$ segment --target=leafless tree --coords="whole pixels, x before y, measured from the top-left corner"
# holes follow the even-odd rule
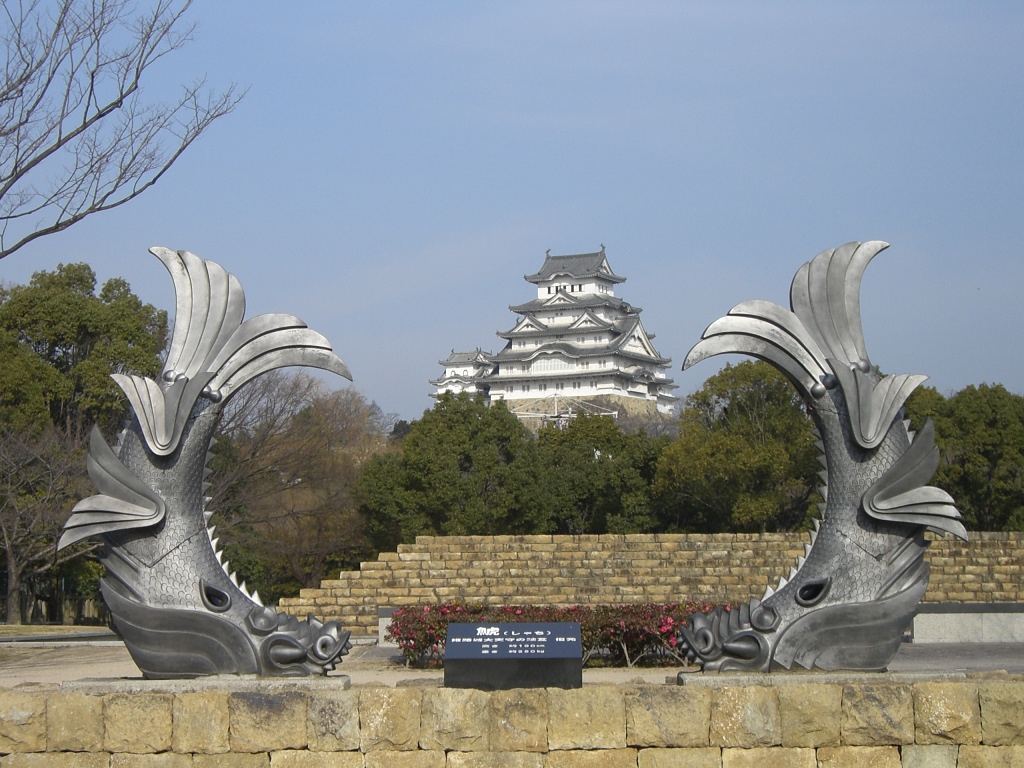
[[[147,11],[137,11],[133,0],[4,0],[0,20],[0,39],[5,47],[0,95],[0,260],[41,236],[63,231],[87,216],[125,204],[152,186],[213,122],[232,111],[243,94],[233,85],[223,92],[207,90],[204,78],[183,86],[177,98],[165,103],[143,101],[141,87],[151,68],[167,55],[184,47],[192,38],[195,26],[184,19],[190,0],[178,6],[169,0],[158,0]]]
[[[217,532],[227,544],[235,544],[256,555],[277,579],[312,587],[320,583],[332,558],[363,548],[362,523],[353,498],[354,487],[365,462],[373,455],[389,448],[387,437],[395,419],[350,386],[330,392],[321,381],[303,373],[274,372],[261,377],[239,392],[229,406],[219,430],[223,440],[217,449],[210,507],[216,512],[213,522],[229,526]]]
[[[0,533],[6,565],[7,584],[6,597],[7,624],[21,624],[21,593],[23,583],[31,577],[36,577],[82,553],[84,547],[73,547],[57,553],[56,540],[72,506],[89,491],[85,470],[85,448],[82,442],[69,438],[50,425],[38,432],[30,434],[22,430],[0,429]]]

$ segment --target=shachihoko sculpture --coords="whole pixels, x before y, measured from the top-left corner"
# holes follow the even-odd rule
[[[61,548],[91,536],[103,541],[100,559],[107,569],[100,590],[134,661],[147,678],[184,678],[218,674],[298,676],[327,673],[350,648],[349,635],[335,621],[323,624],[311,615],[305,622],[262,605],[256,592],[251,595],[222,561],[204,497],[210,448],[220,412],[233,393],[260,374],[285,366],[313,366],[350,378],[348,370],[326,340],[292,315],[264,314],[244,321],[245,297],[239,281],[219,265],[183,251],[151,248],[171,274],[176,292],[176,309],[170,346],[159,382],[137,376],[112,375],[131,403],[132,417],[113,450],[96,428],[91,435],[87,472],[100,493],[77,503],[57,545]]]
[[[930,420],[914,435],[903,418],[903,403],[926,376],[902,374],[881,377],[866,353],[860,317],[860,284],[866,265],[889,244],[875,240],[824,251],[798,270],[790,287],[791,312],[771,302],[753,301],[740,304],[708,327],[683,364],[685,369],[715,354],[744,352],[778,367],[798,388],[817,427],[824,471],[822,519],[817,521],[804,555],[774,590],[769,586],[762,597],[727,611],[720,608],[691,617],[680,638],[689,658],[709,671],[793,669],[882,670],[890,663],[927,587],[930,569],[924,559],[926,529],[968,538],[951,496],[928,484],[940,460]]]

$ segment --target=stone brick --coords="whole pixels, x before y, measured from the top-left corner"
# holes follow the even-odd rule
[[[879,746],[909,744],[914,743],[913,697],[909,685],[864,683],[844,686],[843,690],[841,740],[843,744],[853,746]]]
[[[542,689],[514,689],[505,691],[495,691],[490,694],[488,703],[489,739],[490,749],[496,752],[546,752],[548,748],[548,693]]]
[[[421,749],[429,750],[436,749],[466,751],[485,751],[489,749],[488,704],[488,694],[480,690],[453,688],[438,688],[424,691],[421,702],[419,744]]]
[[[4,691],[0,691],[0,754],[14,752],[33,752],[45,750],[47,736],[46,697]]]
[[[987,745],[1024,745],[1024,683],[1016,682],[982,681],[979,685],[979,696],[982,721],[982,742]]]
[[[586,751],[556,751],[548,753],[544,764],[546,768],[637,768],[637,751],[633,749],[601,749]]]
[[[110,755],[101,751],[93,753],[20,753],[10,754],[0,760],[1,768],[109,768]]]
[[[309,750],[327,752],[357,750],[360,746],[359,723],[359,692],[354,690],[312,694],[307,700],[307,737]]]
[[[418,747],[422,690],[414,688],[368,688],[360,691],[359,707],[361,730],[361,748],[364,753],[374,750],[414,750]]]
[[[705,687],[693,686],[645,686],[625,691],[627,744],[640,747],[707,747],[709,743],[709,731],[711,711],[711,690]]]
[[[722,768],[722,750],[716,747],[712,748],[657,748],[641,749],[638,754],[638,768]]]
[[[270,768],[364,768],[363,754],[359,752],[311,752],[303,750],[295,750],[293,751],[279,751],[270,753]]]
[[[722,768],[765,768],[769,766],[773,768],[817,768],[814,748],[763,747],[746,749],[740,748],[727,748],[722,750]]]
[[[171,749],[172,722],[172,696],[168,694],[150,693],[114,693],[103,696],[104,736],[104,750],[113,753],[146,753],[163,752]]]
[[[982,727],[977,686],[971,682],[931,682],[914,685],[915,743],[920,744],[977,744],[981,743]]]
[[[230,723],[229,728],[230,747],[232,752],[266,752],[293,749],[304,749],[307,745],[307,703],[304,694],[291,692],[269,693],[248,691],[231,693],[228,697]]]
[[[447,756],[447,768],[544,768],[544,756],[538,753],[522,752],[489,752],[485,753],[465,752],[449,752]]]
[[[123,753],[110,756],[110,768],[192,768],[193,764],[191,755],[171,753],[149,754],[132,754]]]
[[[818,768],[901,768],[900,748],[895,746],[842,746],[840,747],[823,747],[817,750]]]
[[[102,750],[104,733],[103,702],[102,697],[70,693],[50,694],[46,703],[47,749],[52,752],[97,752]]]
[[[842,686],[819,684],[789,684],[778,687],[781,714],[782,736],[782,747],[807,747],[838,746],[840,742],[842,709]]]
[[[711,705],[710,742],[712,746],[748,748],[778,746],[781,742],[781,716],[777,689],[770,687],[752,686],[719,688],[713,692]]]
[[[365,768],[445,768],[446,758],[444,751],[403,751],[379,750],[365,753]]]
[[[247,754],[243,753],[226,753],[224,754],[194,754],[193,759],[193,768],[269,768],[270,762],[268,753]]]
[[[625,706],[622,689],[609,685],[575,689],[548,689],[548,747],[553,750],[581,749],[612,750],[626,746]]]
[[[906,745],[901,748],[902,760],[902,768],[956,768],[959,747],[955,745]]]
[[[175,696],[172,705],[172,748],[174,752],[216,754],[229,752],[229,715],[228,694],[220,692],[183,692]]]
[[[964,745],[959,748],[957,768],[1024,768],[1024,746],[978,746]]]

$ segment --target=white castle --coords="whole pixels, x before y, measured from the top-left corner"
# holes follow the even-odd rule
[[[672,414],[677,397],[670,393],[677,387],[664,373],[672,361],[659,355],[651,342],[655,335],[647,332],[640,319],[641,309],[615,296],[615,286],[627,280],[611,271],[603,246],[599,253],[551,256],[549,251],[540,271],[524,278],[538,287],[536,299],[508,308],[520,316],[512,329],[496,334],[507,342],[496,355],[478,349],[468,352],[454,352],[439,364],[445,368],[443,376],[428,383],[438,388],[432,397],[444,392],[482,394],[488,401],[505,400],[511,410],[523,416],[556,415],[558,408],[552,409],[537,401],[566,399],[581,404],[599,402],[607,412],[614,404],[642,406],[638,409]]]

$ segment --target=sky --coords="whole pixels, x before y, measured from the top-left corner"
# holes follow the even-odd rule
[[[154,69],[141,88],[155,101],[172,99],[181,85],[204,75],[212,85],[248,88],[237,110],[212,126],[156,186],[132,203],[35,242],[0,262],[0,281],[18,284],[61,263],[87,261],[102,279],[123,276],[145,301],[173,310],[172,281],[147,248],[156,245],[191,251],[236,273],[246,291],[248,314],[294,313],[328,338],[353,373],[355,387],[385,411],[411,421],[431,406],[429,381],[452,349],[498,351],[517,317],[507,309],[536,296],[522,276],[538,271],[549,248],[554,255],[596,252],[603,244],[612,270],[628,278],[616,294],[635,305],[685,397],[725,362],[715,358],[682,372],[681,363],[706,326],[742,300],[764,299],[787,305],[790,280],[799,266],[819,252],[857,239],[892,243],[868,268],[861,293],[866,344],[873,362],[889,373],[924,373],[943,394],[986,381],[1024,395],[1024,32],[1024,5],[1016,2],[580,2],[196,2],[188,16],[199,24],[196,40]]]

